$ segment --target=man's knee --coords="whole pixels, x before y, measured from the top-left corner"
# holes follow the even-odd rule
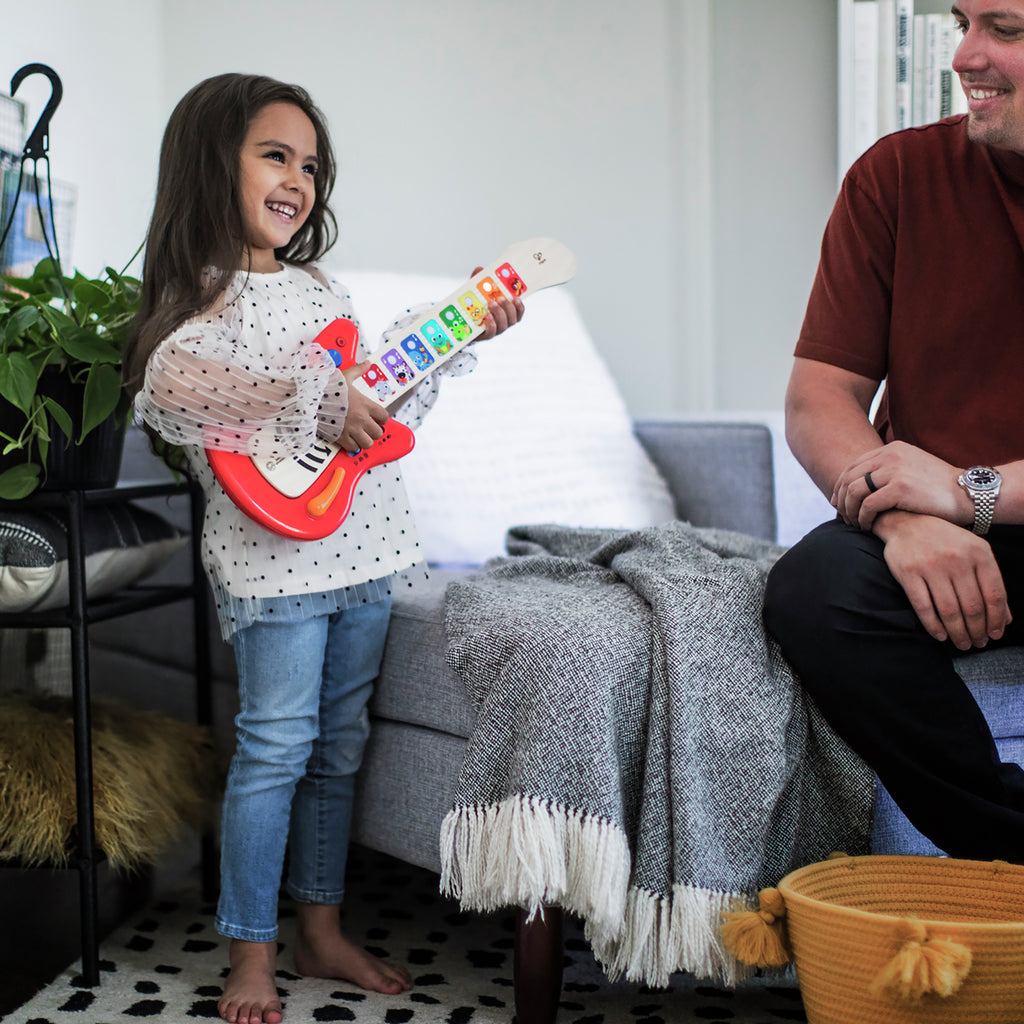
[[[793,634],[828,627],[823,621],[830,603],[830,590],[836,585],[835,572],[848,557],[844,539],[829,522],[813,531],[786,552],[774,565],[767,579],[764,602],[764,617],[767,628],[783,645]]]
[[[783,555],[773,568],[767,581],[764,604],[765,627],[778,641],[787,657],[793,662],[795,653],[811,648],[836,655],[841,636],[857,632],[872,608],[886,606],[894,581],[884,561],[882,543],[871,534],[849,527],[837,520],[819,526]]]

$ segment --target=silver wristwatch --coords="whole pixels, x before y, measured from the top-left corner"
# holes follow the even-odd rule
[[[993,520],[996,500],[999,494],[1001,485],[1001,475],[995,468],[984,466],[975,466],[965,470],[958,478],[958,482],[968,493],[974,503],[975,515],[972,531],[978,535],[986,535]]]

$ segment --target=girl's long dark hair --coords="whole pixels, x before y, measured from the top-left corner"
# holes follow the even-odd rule
[[[146,362],[158,342],[187,319],[211,305],[226,289],[230,274],[203,275],[204,268],[239,269],[243,264],[245,241],[239,188],[241,147],[251,122],[267,104],[282,102],[296,106],[308,116],[316,131],[318,163],[314,204],[303,226],[275,256],[284,261],[301,264],[319,259],[337,239],[336,221],[328,205],[336,171],[333,151],[325,119],[305,89],[261,76],[225,73],[197,84],[181,99],[171,115],[163,137],[154,210],[147,235],[140,306],[125,353],[123,377],[131,396],[141,388]]]

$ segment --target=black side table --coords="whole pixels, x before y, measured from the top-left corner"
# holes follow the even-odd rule
[[[68,564],[69,606],[42,612],[0,613],[0,628],[68,628],[71,635],[71,669],[77,812],[77,847],[74,866],[79,872],[80,909],[83,983],[88,986],[99,985],[97,866],[94,823],[88,625],[181,600],[192,601],[196,658],[196,717],[199,724],[212,724],[210,641],[208,627],[209,595],[200,557],[203,507],[202,490],[193,483],[172,481],[98,489],[80,489],[38,493],[17,502],[0,502],[0,508],[43,509],[64,515],[68,531]],[[90,599],[87,593],[84,545],[84,511],[86,507],[184,493],[189,495],[191,519],[191,577],[188,583],[156,585],[136,584],[115,593]],[[203,836],[203,892],[213,892],[215,867],[212,836]]]

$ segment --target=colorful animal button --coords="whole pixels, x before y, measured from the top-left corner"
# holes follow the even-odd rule
[[[526,286],[522,280],[510,264],[506,262],[497,268],[496,272],[502,283],[513,297],[521,296],[526,290]]]
[[[487,302],[496,301],[504,297],[504,294],[496,282],[491,277],[483,277],[476,285],[477,289]]]
[[[472,333],[472,329],[467,322],[458,311],[454,305],[450,305],[441,310],[440,315],[446,326],[453,335],[457,341],[462,341],[469,337]]]
[[[425,370],[435,361],[424,344],[416,334],[411,334],[401,341],[401,347],[418,369]]]
[[[464,294],[460,297],[459,302],[468,317],[476,324],[482,323],[488,313],[486,307],[475,292],[469,291]]]
[[[384,354],[382,360],[386,369],[400,386],[406,386],[414,379],[415,375],[412,369],[396,349],[389,349]]]
[[[430,319],[422,325],[421,330],[429,343],[439,355],[444,355],[451,349],[452,345],[451,339],[447,335],[436,320]]]
[[[379,399],[385,399],[394,392],[386,376],[383,371],[375,362],[361,377],[371,389],[372,389]]]

